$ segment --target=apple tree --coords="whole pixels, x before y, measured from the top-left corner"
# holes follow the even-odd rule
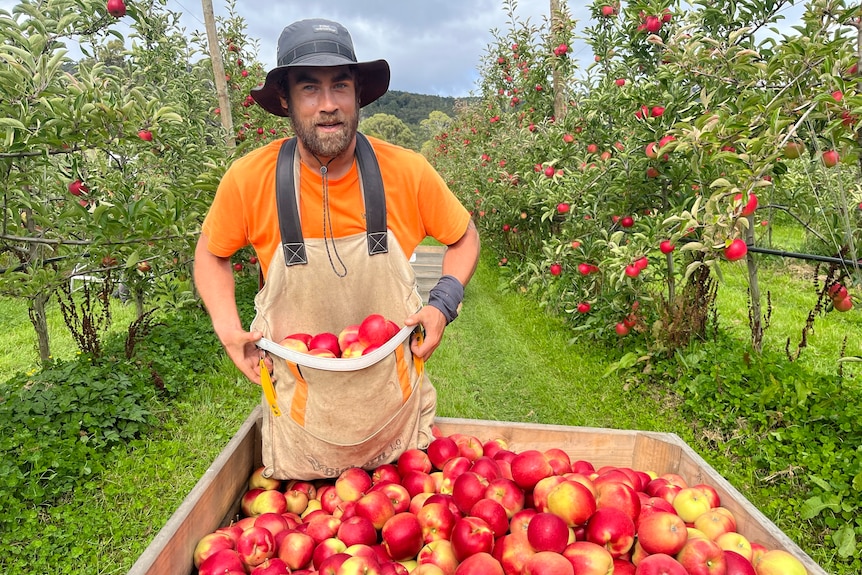
[[[122,282],[132,290],[142,315],[143,293],[185,274],[191,258],[193,238],[226,156],[215,125],[210,121],[212,94],[207,89],[207,70],[201,62],[194,63],[195,51],[178,27],[178,15],[166,10],[160,1],[129,4],[121,22],[130,28],[127,38],[120,33],[121,21],[106,12],[105,3],[56,0],[35,5],[25,2],[14,7],[11,14],[0,13],[0,56],[8,65],[3,67],[0,107],[4,137],[0,153],[0,166],[6,183],[0,251],[3,272],[0,276],[0,293],[27,300],[43,360],[51,356],[44,310],[54,294],[63,302],[67,323],[84,351],[99,353],[98,333],[109,321],[108,290]],[[72,275],[102,276],[101,294],[86,288],[83,296],[69,294]],[[69,47],[78,44],[83,58],[71,61]],[[92,310],[101,301],[102,312]]]
[[[615,326],[626,319],[658,349],[684,345],[691,336],[704,336],[722,267],[738,258],[729,245],[769,242],[770,221],[804,221],[812,253],[858,257],[858,216],[854,197],[858,173],[831,154],[854,161],[859,156],[854,112],[857,23],[852,10],[831,2],[825,18],[819,5],[809,8],[800,30],[786,35],[768,31],[782,21],[781,11],[791,3],[736,3],[728,8],[698,1],[687,12],[668,2],[633,2],[623,6],[597,1],[583,34],[595,57],[580,73],[569,75],[568,113],[558,120],[542,82],[551,77],[569,42],[557,29],[540,32],[512,17],[512,30],[496,38],[483,65],[482,103],[464,111],[453,125],[437,137],[436,161],[462,196],[481,224],[484,244],[500,252],[515,286],[534,291],[543,303],[568,313],[576,330],[596,336],[621,334]],[[753,348],[760,348],[768,314],[761,309],[754,254],[742,254],[750,272]],[[809,154],[793,160],[784,154],[787,143],[805,141]],[[833,268],[821,289],[853,273],[852,265]],[[639,322],[630,318],[637,303]],[[661,251],[662,241],[675,249]],[[756,213],[748,207],[760,200]]]

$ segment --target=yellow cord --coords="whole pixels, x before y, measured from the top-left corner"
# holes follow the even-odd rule
[[[282,414],[277,403],[277,399],[276,392],[263,358],[260,358],[260,369],[261,385],[266,399],[274,416],[278,417]]]

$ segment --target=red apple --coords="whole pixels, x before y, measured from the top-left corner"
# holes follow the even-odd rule
[[[283,492],[276,490],[264,490],[255,497],[251,503],[249,509],[248,516],[257,516],[266,513],[274,513],[281,514],[287,511],[287,504],[285,496]]]
[[[276,557],[275,558],[266,559],[266,560],[251,571],[250,575],[290,575],[291,571],[284,561]]]
[[[126,6],[123,0],[108,0],[106,6],[108,13],[115,18],[120,18],[126,15]]]
[[[201,563],[198,569],[198,575],[223,575],[228,572],[235,572],[244,573],[246,568],[241,559],[237,551],[233,549],[222,549],[211,555]]]
[[[460,563],[456,569],[454,575],[505,575],[502,566],[498,560],[493,557],[490,553],[485,552],[481,552],[476,554],[469,556]]]
[[[474,472],[483,477],[489,482],[499,478],[503,475],[498,461],[488,456],[482,455],[471,463],[470,471]]]
[[[555,486],[548,494],[547,499],[548,510],[563,519],[569,527],[584,525],[597,508],[596,499],[591,491],[584,484],[571,480],[567,480]]]
[[[481,518],[486,522],[493,532],[495,539],[505,535],[509,529],[509,517],[505,509],[502,504],[495,500],[487,498],[483,498],[474,504],[468,515]]]
[[[203,536],[198,542],[193,553],[193,561],[195,566],[199,567],[203,561],[219,551],[226,549],[235,549],[235,540],[229,533],[216,531]]]
[[[236,549],[240,559],[248,570],[264,562],[263,561],[276,555],[276,549],[273,535],[265,528],[257,526],[252,526],[244,531],[237,540]]]
[[[548,551],[540,551],[528,558],[524,566],[522,573],[524,575],[574,575],[574,568],[567,558],[559,553]]]
[[[290,531],[281,540],[278,546],[277,557],[284,561],[292,571],[304,568],[311,564],[312,558],[316,543],[312,537],[305,533],[297,531]]]
[[[395,511],[394,506],[388,495],[380,490],[374,490],[367,493],[357,500],[354,510],[356,515],[363,516],[370,520],[376,529],[381,529],[388,519],[395,515]]]
[[[288,520],[280,513],[267,512],[260,515],[255,518],[254,525],[267,529],[274,537],[284,530],[288,529]]]
[[[150,131],[145,129],[141,129],[138,133],[138,136],[141,140],[149,142],[153,140],[153,135]]]
[[[752,193],[748,195],[747,201],[743,204],[744,197],[742,193],[739,193],[734,196],[734,205],[740,209],[740,215],[744,217],[750,216],[756,211],[758,204],[758,200],[756,195]]]
[[[490,481],[485,491],[484,497],[499,502],[505,510],[508,518],[510,518],[525,506],[525,493],[513,480],[504,477],[500,477]]]
[[[531,518],[527,527],[527,538],[532,547],[535,551],[550,551],[561,554],[569,543],[569,536],[570,532],[569,527],[563,519],[552,513],[546,512],[536,514]]]
[[[841,299],[837,299],[833,300],[833,307],[836,311],[843,312],[849,311],[853,306],[852,296],[848,295]]]
[[[725,550],[726,571],[725,575],[757,575],[755,569],[750,560],[735,551]]]
[[[526,536],[526,530],[519,529],[506,535],[496,540],[493,549],[492,554],[501,564],[506,575],[517,575],[521,573],[528,558],[535,553]]]
[[[415,470],[407,472],[402,478],[401,483],[407,490],[411,498],[421,492],[436,493],[436,483],[434,478],[428,473]]]
[[[685,522],[675,513],[663,511],[655,511],[640,520],[637,529],[638,542],[648,554],[661,553],[674,556],[681,550],[688,538],[688,534]]]
[[[675,247],[673,243],[669,240],[664,240],[659,244],[660,251],[664,254],[668,254],[674,251]]]
[[[723,550],[713,541],[705,537],[690,538],[676,556],[680,564],[685,568],[689,575],[726,575],[726,564]]]
[[[492,553],[494,542],[494,533],[485,520],[478,517],[466,516],[456,520],[450,539],[456,558],[462,562],[467,558],[478,553]]]
[[[401,477],[398,472],[397,465],[393,463],[386,463],[378,466],[371,472],[372,484],[373,486],[382,483],[396,483],[400,482]]]
[[[323,513],[305,521],[306,527],[305,532],[313,538],[318,544],[324,540],[335,537],[341,524],[341,519],[332,515]]]
[[[319,564],[311,573],[318,573],[321,575],[339,575],[340,571],[339,571],[344,562],[352,556],[344,552],[336,552],[325,555],[320,561]]]
[[[736,261],[744,257],[748,251],[746,242],[739,238],[734,238],[727,246],[724,250],[725,258],[729,261]]]
[[[453,575],[458,565],[458,561],[455,556],[451,543],[448,539],[437,539],[426,543],[417,555],[417,568],[412,573],[418,573],[417,569],[424,565],[433,565],[439,567],[442,575]]]
[[[604,546],[614,558],[618,558],[629,552],[634,543],[635,535],[635,523],[625,511],[612,507],[599,507],[589,519],[586,526],[585,535],[585,540]]]
[[[420,471],[424,473],[431,473],[433,465],[428,455],[425,451],[415,448],[404,450],[397,460],[397,468],[399,473],[402,478],[410,471]]]
[[[355,501],[361,498],[371,488],[372,480],[370,473],[364,469],[357,467],[353,467],[345,470],[335,479],[335,492],[342,501]]]
[[[572,564],[574,571],[577,575],[605,575],[618,574],[614,568],[614,560],[609,551],[600,545],[587,541],[576,541],[567,545],[561,554]]]
[[[342,541],[334,537],[319,542],[314,548],[312,556],[312,564],[314,568],[322,571],[321,565],[327,558],[337,554],[342,554],[346,557],[350,557],[345,553],[346,545]]]
[[[379,483],[372,486],[371,490],[380,491],[387,495],[392,503],[395,513],[399,513],[408,510],[411,502],[411,497],[407,488],[399,483]]]
[[[358,332],[359,328],[359,324],[352,324],[345,327],[338,333],[337,338],[340,350],[346,349],[348,345],[355,342],[359,342]]]
[[[840,161],[840,157],[837,151],[833,150],[827,150],[822,153],[821,159],[823,164],[827,167],[833,167]]]
[[[347,558],[339,567],[337,571],[338,575],[382,575],[380,564],[376,557],[371,557],[363,555],[354,555]]]
[[[476,502],[485,497],[485,493],[489,484],[486,479],[471,471],[466,471],[458,476],[455,480],[452,486],[452,496],[455,503],[462,514],[467,514]]]
[[[595,499],[597,508],[616,508],[626,513],[633,522],[636,522],[640,512],[640,499],[632,486],[628,482],[616,481],[596,484],[596,495]]]
[[[547,496],[554,487],[568,479],[561,475],[552,475],[539,481],[535,486],[532,492],[533,507],[539,512],[547,512]]]
[[[416,515],[408,512],[402,512],[391,517],[384,525],[381,530],[381,538],[386,552],[392,559],[399,561],[414,558],[424,545],[422,527]]]
[[[341,353],[341,350],[338,343],[338,336],[329,332],[321,332],[312,337],[308,344],[309,350],[321,349],[330,351],[335,357],[340,357]]]
[[[439,501],[427,503],[420,508],[415,514],[420,524],[424,543],[442,539],[449,540],[453,528],[459,516],[452,512],[448,504],[444,502]]]
[[[553,469],[548,461],[547,457],[541,451],[533,449],[527,449],[516,454],[511,463],[512,476],[515,483],[521,488],[525,490],[532,490],[537,483],[542,479],[554,474]]]
[[[636,575],[690,575],[682,565],[674,557],[661,553],[645,556],[637,565]]]
[[[379,314],[370,314],[360,323],[358,333],[359,341],[368,347],[373,345],[380,346],[390,339],[389,326],[385,317]]]
[[[456,443],[451,437],[446,436],[433,439],[427,447],[427,455],[434,468],[442,470],[447,462],[460,455],[459,449]]]
[[[341,540],[349,547],[356,544],[372,545],[376,543],[378,534],[370,519],[362,516],[355,515],[346,519],[342,520],[336,533],[336,537]]]

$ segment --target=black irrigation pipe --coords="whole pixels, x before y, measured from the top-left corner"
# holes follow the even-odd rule
[[[838,257],[824,256],[813,254],[808,254],[763,248],[751,245],[747,245],[748,251],[756,253],[809,260],[839,264],[851,267],[858,267],[862,264],[862,260],[855,262],[851,260]]]

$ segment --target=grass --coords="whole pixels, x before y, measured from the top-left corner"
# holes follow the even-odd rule
[[[663,405],[659,397],[648,397],[633,401],[624,380],[616,376],[604,377],[605,370],[621,355],[618,350],[594,344],[567,345],[571,334],[560,319],[548,315],[530,301],[515,293],[501,293],[497,288],[498,272],[484,261],[467,288],[461,316],[447,328],[442,344],[428,363],[429,374],[438,391],[438,414],[445,416],[510,421],[682,432],[686,425]]]
[[[39,353],[34,329],[29,320],[27,306],[23,300],[4,297],[0,299],[0,352],[0,381],[6,381],[13,373],[38,369],[39,365]],[[47,316],[51,356],[56,359],[70,359],[78,352],[78,348],[66,325],[56,300],[52,299],[48,304]],[[109,332],[125,331],[135,317],[135,308],[133,303],[124,303],[118,299],[111,298],[111,312],[113,321]]]

